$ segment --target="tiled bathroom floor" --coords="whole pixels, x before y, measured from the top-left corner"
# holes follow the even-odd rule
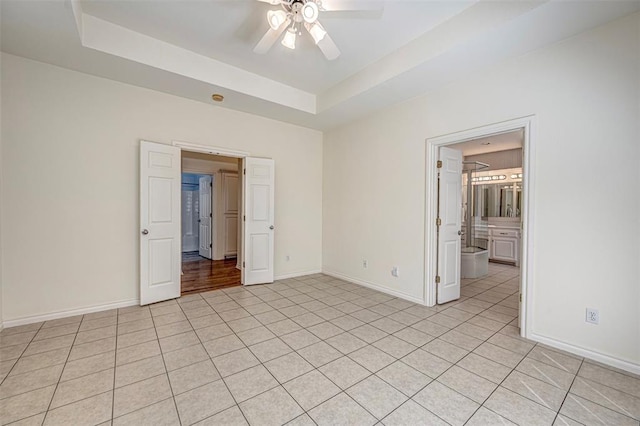
[[[276,425],[288,423],[298,425],[415,425],[422,424],[437,425],[574,425],[578,424],[637,425],[640,414],[640,378],[517,337],[517,268],[491,264],[489,277],[463,282],[462,299],[444,306],[427,308],[321,274],[260,286],[231,288],[193,295],[147,307],[133,307],[6,329],[0,333],[0,418],[1,424],[129,425],[218,425]]]

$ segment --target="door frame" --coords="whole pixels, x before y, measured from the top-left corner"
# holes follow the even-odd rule
[[[172,140],[172,145],[179,148],[181,152],[186,151],[202,153],[243,159],[246,157],[251,157],[250,152],[219,147],[201,145],[183,141]],[[244,261],[244,247],[241,247],[238,254],[238,265],[242,265]],[[240,227],[239,241],[243,241],[245,229],[244,221]],[[239,212],[239,220],[244,210],[244,194],[241,195],[241,209]],[[245,278],[244,275],[244,268],[241,267],[241,285],[244,285]],[[239,179],[242,179],[242,173],[238,169],[238,175]],[[180,166],[181,174],[183,171],[181,162]],[[243,181],[239,180],[239,185]]]
[[[427,306],[434,306],[436,302],[436,288],[435,278],[437,261],[435,257],[437,241],[436,219],[437,215],[437,171],[436,162],[438,158],[438,149],[442,146],[452,145],[470,140],[521,129],[524,129],[523,146],[523,201],[521,239],[520,286],[521,301],[520,324],[520,332],[522,337],[529,337],[532,333],[531,313],[534,300],[531,283],[533,283],[533,237],[534,221],[533,210],[535,193],[534,189],[535,181],[535,159],[536,115],[532,115],[483,126],[426,139],[426,162],[425,185],[426,202],[425,215],[425,240],[424,301]]]

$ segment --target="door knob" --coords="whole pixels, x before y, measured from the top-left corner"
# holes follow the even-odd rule
[[[462,232],[460,229],[458,232],[459,237],[461,234],[462,236]]]
[[[150,234],[148,233],[150,232],[146,229],[144,229],[140,232],[144,235]]]
[[[274,226],[272,225],[268,228],[271,230],[275,229],[274,228]]]

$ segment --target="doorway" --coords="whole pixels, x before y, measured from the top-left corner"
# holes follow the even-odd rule
[[[532,137],[535,117],[531,116],[426,140],[427,156],[426,178],[427,200],[425,235],[425,303],[431,307],[439,301],[438,292],[444,288],[446,295],[460,295],[460,285],[464,296],[479,291],[489,291],[495,282],[504,278],[504,290],[510,286],[514,291],[513,300],[519,312],[520,334],[525,337],[531,332],[527,329],[531,289],[527,284],[531,282],[532,232],[533,178]],[[439,243],[439,225],[446,221],[439,216],[438,193],[441,174],[440,152],[445,147],[448,152],[454,151],[459,153],[444,159],[459,158],[457,166],[462,174],[463,161],[472,169],[485,169],[463,174],[463,185],[450,184],[451,191],[458,192],[460,202],[454,207],[458,217],[451,215],[446,219],[456,226],[456,236],[447,235],[451,241],[446,247]],[[437,256],[440,250],[452,247],[456,242],[455,256],[448,256],[447,264],[443,266],[443,257]],[[509,135],[520,134],[519,147],[501,144]],[[502,161],[507,157],[514,158],[521,158],[521,168],[516,164]],[[440,275],[442,271],[450,275],[445,282],[449,288],[444,287]],[[458,294],[451,290],[453,284],[457,279]],[[462,247],[466,247],[466,259],[462,259]],[[464,273],[461,264],[466,260],[467,265]],[[495,151],[506,151],[502,155]],[[489,163],[488,167],[478,165]],[[453,170],[450,162],[449,173]],[[494,164],[490,166],[489,157]]]
[[[231,157],[186,151],[182,151],[181,156],[182,173],[181,178],[181,295],[214,290],[241,285],[241,271],[238,259],[240,232],[238,217],[241,197],[239,181],[240,159]]]
[[[140,304],[145,305],[179,297],[181,293],[182,260],[181,245],[181,194],[182,152],[187,151],[193,153],[232,157],[238,166],[233,168],[238,178],[237,186],[240,193],[236,195],[235,202],[228,201],[226,207],[236,206],[237,233],[229,231],[225,238],[236,240],[236,268],[240,268],[240,284],[247,285],[272,283],[274,278],[275,190],[275,163],[273,159],[251,157],[248,153],[192,144],[184,142],[174,141],[172,146],[164,144],[141,140],[140,148]],[[226,240],[216,231],[212,236],[212,249]],[[186,170],[194,173],[209,174],[207,170]],[[216,210],[225,207],[223,203],[216,203]]]

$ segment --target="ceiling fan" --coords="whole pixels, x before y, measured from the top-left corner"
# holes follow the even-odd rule
[[[285,33],[280,44],[290,49],[295,49],[296,37],[302,33],[303,26],[328,60],[334,60],[340,56],[340,51],[325,29],[318,20],[320,12],[342,13],[347,12],[372,12],[377,13],[382,11],[382,3],[378,1],[357,2],[346,0],[257,0],[282,8],[267,11],[267,20],[270,27],[254,48],[255,53],[264,54],[268,52],[281,35]]]

